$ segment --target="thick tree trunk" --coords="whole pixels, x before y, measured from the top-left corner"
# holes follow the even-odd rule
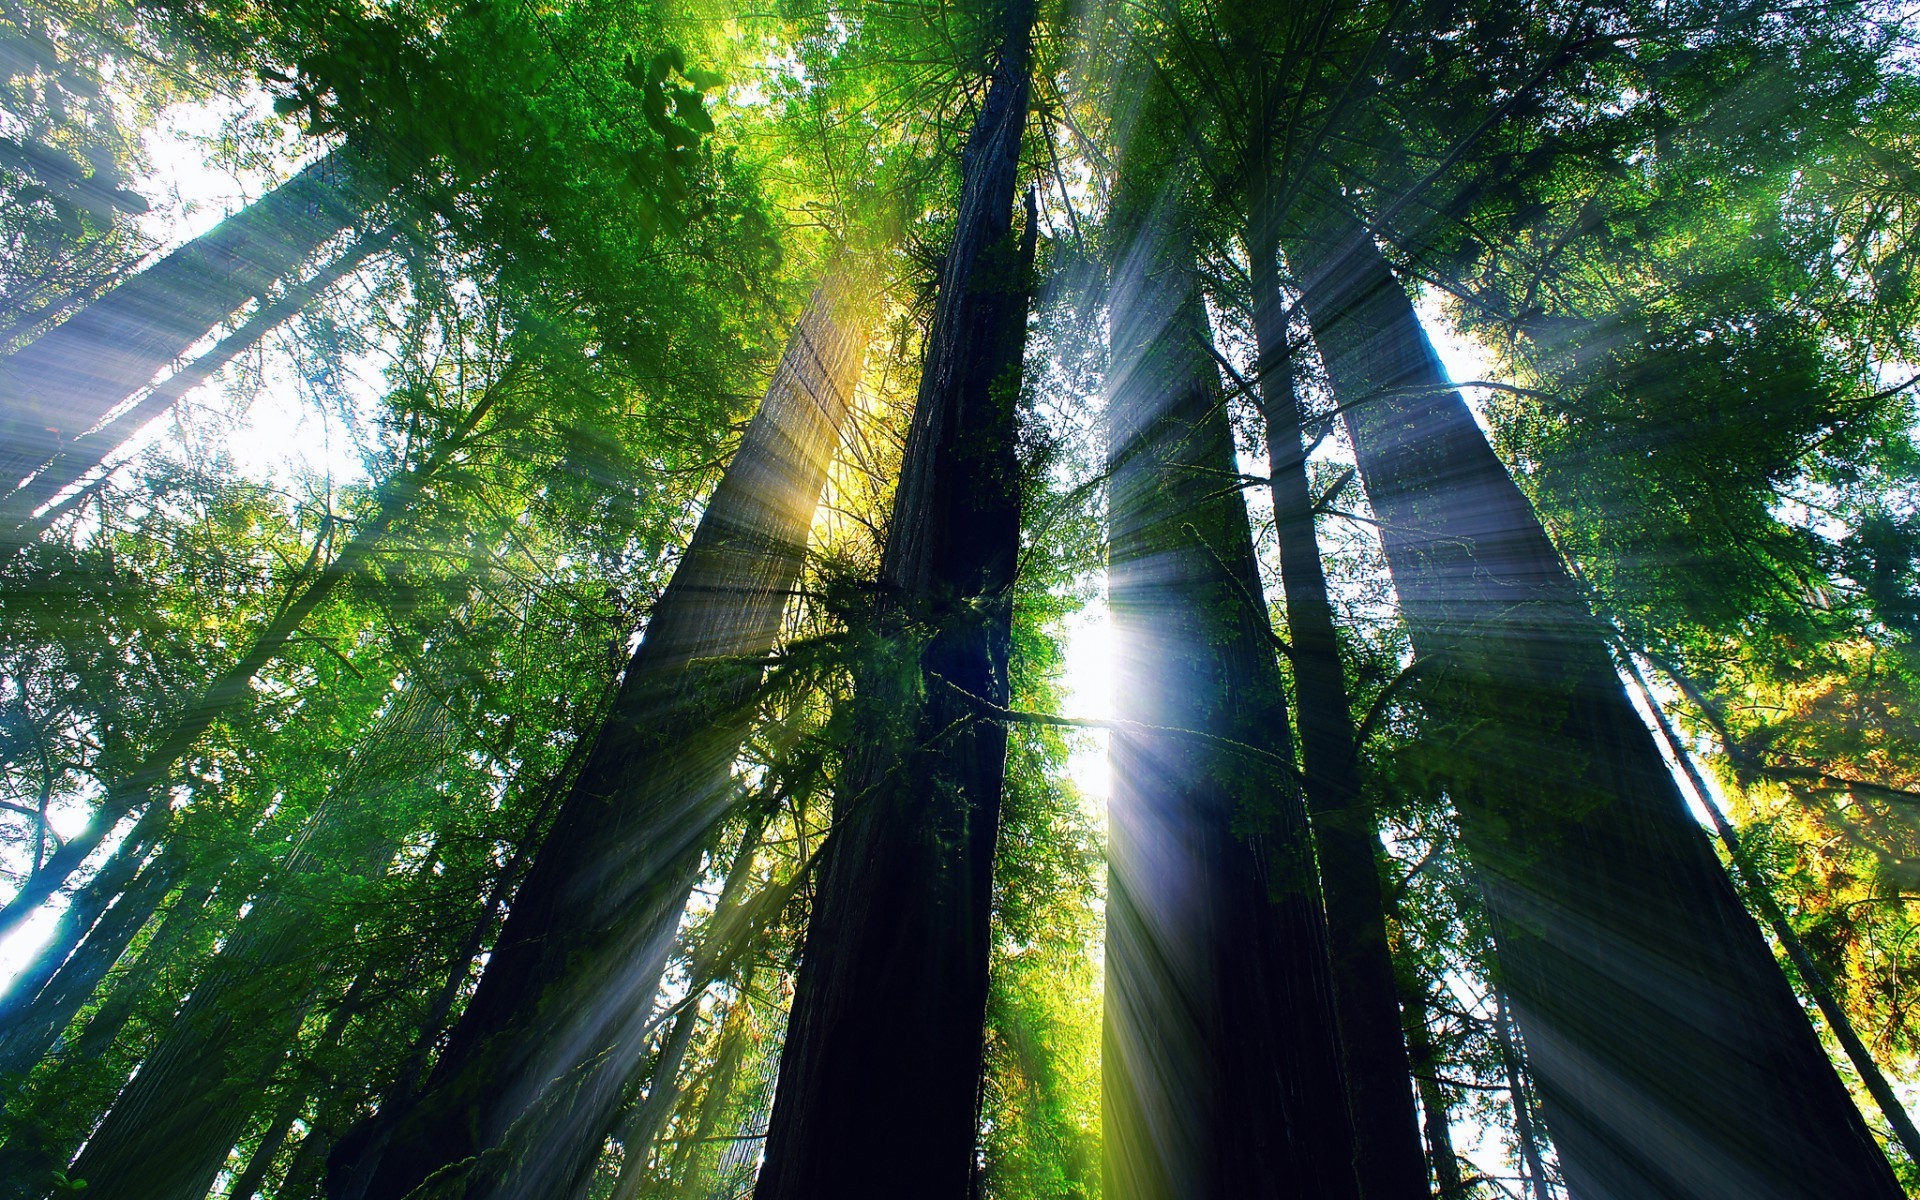
[[[262,294],[355,220],[371,203],[355,178],[356,165],[345,151],[335,151],[305,168],[289,181],[128,280],[0,362],[0,494],[4,494],[180,358],[196,342],[252,298]]]
[[[190,703],[158,743],[111,786],[85,825],[33,872],[0,910],[0,939],[9,935],[76,872],[120,820],[144,808],[145,812],[128,837],[156,839],[164,833],[172,817],[167,805],[149,803],[178,763],[225,712],[246,699],[255,676],[282,652],[310,614],[341,585],[357,573],[384,538],[392,524],[467,442],[496,400],[496,391],[487,391],[427,459],[386,482],[374,512],[357,525],[347,545],[308,582],[288,598],[254,640],[247,653]]]
[[[295,282],[211,348],[160,382],[140,401],[108,424],[76,437],[59,447],[45,466],[16,491],[0,497],[0,554],[9,540],[20,542],[39,528],[31,514],[98,467],[124,443],[280,325],[309,308],[315,300],[392,243],[392,229],[368,235],[306,279]]]
[[[1340,1058],[1324,921],[1304,809],[1293,775],[1190,737],[1117,730],[1112,737],[1103,1077],[1105,1194],[1113,1200],[1358,1196],[1353,1130]],[[1109,599],[1118,647],[1117,718],[1200,733],[1292,759],[1285,702],[1235,465],[1231,431],[1205,347],[1206,320],[1188,260],[1151,218],[1124,246],[1114,279],[1109,397]]]
[[[1256,188],[1247,242],[1258,358],[1256,381],[1269,442],[1270,477],[1299,722],[1305,788],[1326,902],[1333,977],[1357,1142],[1363,1196],[1368,1200],[1422,1200],[1429,1192],[1387,928],[1387,906],[1381,885],[1377,823],[1362,789],[1353,719],[1333,613],[1320,554],[1286,314],[1265,187]]]
[[[1804,992],[1811,998],[1908,1158],[1920,1165],[1920,1130],[1879,1066],[1808,947],[1793,928],[1760,869],[1756,868],[1744,851],[1738,834],[1722,813],[1683,738],[1679,735],[1630,654],[1622,654],[1624,665],[1669,748],[1726,851],[1751,905],[1757,910],[1800,977]]]
[[[1598,630],[1541,526],[1448,380],[1404,292],[1366,231],[1346,217],[1329,217],[1288,248],[1316,339],[1334,383],[1417,653],[1440,659],[1472,708],[1471,778],[1454,789],[1465,840],[1486,885],[1504,988],[1513,1005],[1568,1184],[1582,1199],[1713,1200],[1900,1196],[1894,1177],[1623,690]]]
[[[773,646],[864,354],[865,334],[852,281],[838,281],[817,293],[795,331],[764,400],[649,623],[614,707],[518,894],[477,990],[420,1093],[386,1132],[377,1164],[361,1161],[379,1134],[369,1125],[343,1140],[328,1170],[335,1196],[360,1187],[370,1200],[398,1200],[434,1172],[463,1163],[465,1195],[528,1198],[555,1195],[597,1154],[645,1042],[642,1034],[705,848],[729,809],[732,764],[747,732],[762,659]]]
[[[988,975],[992,866],[1006,753],[1005,725],[983,717],[979,704],[1005,705],[1020,514],[1016,414],[1036,224],[1031,195],[1023,246],[1011,228],[1019,151],[1028,103],[1031,3],[1014,0],[996,68],[965,148],[956,230],[945,263],[881,566],[883,628],[924,630],[920,661],[867,670],[857,685],[865,722],[842,779],[803,951],[757,1196],[761,1200],[909,1195],[964,1200],[972,1186]]]
[[[324,909],[337,880],[379,876],[411,830],[394,823],[389,799],[445,741],[446,713],[417,686],[402,694],[311,819],[300,844],[197,981],[186,1003],[92,1134],[68,1174],[89,1181],[88,1195],[106,1200],[202,1200],[294,1040],[318,984],[342,946],[328,944]]]

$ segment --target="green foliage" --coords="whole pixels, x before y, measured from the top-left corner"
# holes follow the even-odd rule
[[[115,284],[176,227],[142,135],[263,83],[272,98],[230,121],[212,169],[284,175],[287,156],[339,150],[369,199],[356,228],[397,228],[395,246],[220,377],[0,565],[0,874],[20,884],[312,588],[318,601],[162,778],[173,821],[143,869],[168,871],[157,902],[30,1072],[0,1081],[0,1177],[81,1194],[64,1167],[262,901],[300,892],[313,951],[233,991],[242,1025],[292,1016],[227,1168],[259,1153],[267,1197],[318,1196],[327,1147],[430,1065],[651,610],[809,289],[830,271],[859,276],[881,332],[736,775],[737,803],[709,852],[627,1108],[666,1104],[652,1133],[612,1131],[590,1196],[736,1194],[752,1179],[820,851],[853,738],[911,737],[925,615],[881,610],[872,584],[981,68],[993,52],[988,5],[786,3],[752,16],[715,3],[161,0],[0,7],[0,348],[13,349]],[[1104,265],[1171,203],[1191,213],[1218,346],[1251,373],[1249,238],[1258,201],[1285,243],[1335,205],[1355,210],[1490,356],[1500,384],[1481,406],[1498,446],[1606,621],[1660,662],[1687,728],[1708,747],[1756,861],[1890,1073],[1911,1080],[1920,1051],[1912,991],[1920,761],[1920,450],[1910,376],[1920,356],[1913,49],[1901,15],[1867,4],[1767,10],[1731,5],[1158,3],[1044,7],[1023,176],[1043,197],[1042,296],[1031,323],[1019,452],[1028,497],[1015,605],[1014,709],[1062,709],[1064,624],[1100,587]],[[1445,666],[1405,676],[1409,656],[1368,509],[1334,430],[1311,465],[1369,791],[1383,822],[1398,964],[1433,1044],[1432,1082],[1475,1177],[1524,1161],[1525,1063],[1504,1046],[1492,936],[1452,808],[1476,756],[1525,754],[1488,731],[1552,718],[1464,694]],[[1084,735],[1013,723],[999,852],[980,1148],[984,1196],[1040,1200],[1100,1194],[1102,815],[1067,777]],[[263,471],[228,436],[255,402],[325,423],[329,457]],[[1320,365],[1299,347],[1311,419],[1334,424]],[[1249,397],[1232,397],[1245,462],[1264,449]],[[1258,488],[1247,491],[1269,576],[1273,552]],[[1581,762],[1541,764],[1541,788],[1576,778]],[[61,892],[83,890],[130,820]]]

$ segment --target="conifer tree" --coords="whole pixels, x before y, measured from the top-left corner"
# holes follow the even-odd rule
[[[1008,703],[1012,589],[1019,552],[1021,485],[1016,448],[1018,399],[1027,325],[1028,283],[1038,232],[1031,192],[1024,232],[1013,229],[1014,196],[1029,99],[1033,3],[1015,0],[995,12],[1002,35],[989,82],[965,144],[953,238],[946,252],[880,567],[879,628],[902,640],[896,661],[872,664],[858,682],[867,717],[838,789],[832,833],[822,855],[756,1196],[763,1200],[794,1200],[823,1194],[878,1195],[906,1187],[931,1196],[963,1197],[972,1189],[987,995],[991,883],[1007,742],[994,712]],[[920,1064],[912,1078],[894,1069],[901,1060]]]

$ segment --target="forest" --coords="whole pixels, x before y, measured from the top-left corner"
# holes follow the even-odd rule
[[[1920,10],[1902,0],[475,0],[0,0],[0,1200],[1896,1200],[1920,1193]]]

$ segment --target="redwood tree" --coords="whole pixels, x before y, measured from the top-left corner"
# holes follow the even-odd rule
[[[1020,488],[1016,416],[1028,301],[1026,280],[1038,230],[1031,193],[1024,237],[1016,239],[1012,221],[1022,133],[1028,108],[1032,0],[1014,0],[997,13],[1005,31],[988,88],[968,135],[953,237],[942,267],[917,398],[881,561],[878,624],[902,638],[902,661],[869,664],[857,686],[865,720],[840,784],[806,936],[756,1197],[763,1200],[907,1193],[960,1200],[971,1193],[982,1064],[994,853],[1008,737],[991,710],[1007,704],[1012,588],[1019,549]]]
[[[1475,718],[1461,746],[1472,767],[1452,789],[1467,844],[1484,883],[1498,944],[1501,986],[1513,1006],[1567,1179],[1577,1195],[1667,1197],[1899,1196],[1892,1173],[1630,701],[1595,623],[1550,541],[1445,373],[1408,299],[1365,226],[1331,206],[1286,248],[1355,450],[1414,646],[1457,682]]]
[[[593,1165],[643,1048],[653,1001],[709,840],[730,811],[732,763],[747,732],[758,680],[801,566],[808,530],[863,358],[865,335],[854,280],[845,278],[819,291],[795,329],[762,403],[629,661],[619,695],[519,891],[481,981],[420,1092],[358,1127],[331,1155],[328,1187],[333,1197],[401,1198],[438,1171],[453,1169],[471,1196],[559,1196]]]

